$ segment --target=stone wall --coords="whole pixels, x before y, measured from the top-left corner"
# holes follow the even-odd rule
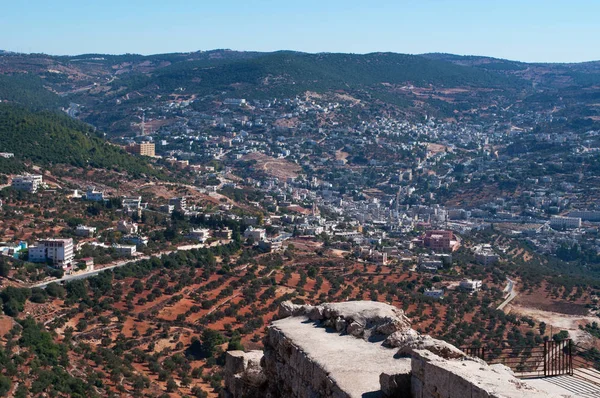
[[[265,343],[263,367],[266,377],[270,380],[278,381],[270,384],[268,391],[270,397],[311,398],[317,397],[330,398],[351,398],[348,394],[341,390],[322,367],[312,359],[307,356],[305,352],[292,341],[286,337],[282,331],[276,328],[270,328]]]
[[[246,353],[235,351],[227,353],[225,372],[225,391],[222,395],[228,398],[256,397],[273,398],[361,398],[365,397],[464,398],[497,398],[549,397],[514,377],[511,370],[501,365],[490,366],[481,360],[469,357],[452,345],[418,333],[410,328],[410,323],[401,310],[382,303],[364,301],[329,304],[318,306],[298,306],[285,302],[280,309],[280,319],[270,325],[264,341],[264,352],[256,351]]]
[[[411,398],[418,398],[532,398],[553,397],[547,393],[543,393],[528,385],[524,382],[515,378],[511,370],[503,365],[489,365],[480,359],[472,358],[453,359],[449,360],[440,357],[427,350],[413,350],[411,357],[412,368],[411,389]]]

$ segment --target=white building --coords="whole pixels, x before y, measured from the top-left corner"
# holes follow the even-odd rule
[[[571,217],[553,216],[550,221],[550,226],[555,229],[575,229],[581,227],[581,218],[577,217]]]
[[[36,193],[42,183],[43,179],[42,175],[23,175],[19,176],[15,176],[13,179],[11,184],[12,188],[19,190],[26,191],[30,193]]]
[[[482,281],[480,280],[476,280],[464,279],[459,283],[459,288],[468,292],[475,292],[481,290],[482,285]]]
[[[137,251],[137,249],[136,245],[113,244],[112,247],[116,252],[119,256],[123,256],[130,257],[134,256]]]
[[[191,229],[187,236],[188,238],[196,240],[203,243],[204,242],[208,239],[210,238],[210,230],[205,228],[199,228],[197,229]]]
[[[78,225],[74,233],[78,236],[87,237],[93,237],[96,232],[97,228],[88,226],[82,225]]]
[[[85,196],[86,200],[95,201],[103,201],[104,199],[104,192],[95,190],[95,188],[92,188],[88,189]]]
[[[124,233],[128,235],[136,234],[138,231],[138,226],[136,223],[132,222],[128,222],[124,220],[120,220],[117,225],[117,230]]]
[[[127,214],[137,213],[144,207],[141,201],[142,201],[142,197],[140,196],[136,196],[138,197],[123,197],[122,200],[122,204],[124,212]]]
[[[249,238],[256,242],[259,242],[265,239],[266,239],[266,230],[264,229],[258,228],[254,228],[250,226],[244,232],[244,237],[245,239],[249,239]]]
[[[37,245],[29,248],[29,261],[34,262],[43,262],[50,261],[55,265],[61,265],[63,268],[71,264],[74,258],[73,247],[73,241],[70,237],[69,239],[48,239],[39,241]]]
[[[488,244],[476,245],[473,252],[477,262],[485,266],[493,265],[499,261],[499,257],[492,249],[491,245]]]

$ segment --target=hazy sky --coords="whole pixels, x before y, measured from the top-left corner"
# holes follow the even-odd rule
[[[343,52],[362,53],[382,51],[409,53],[440,52],[483,55],[526,61],[574,62],[600,59],[600,0],[397,0],[393,1],[283,0],[197,0],[193,1],[181,0],[4,0],[0,8],[0,49],[24,52],[41,52],[53,54],[110,53],[139,53],[144,54],[193,51],[220,48],[266,51],[286,49],[310,52]]]

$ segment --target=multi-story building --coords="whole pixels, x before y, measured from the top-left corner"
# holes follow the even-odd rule
[[[550,226],[555,229],[575,229],[581,227],[581,218],[577,217],[569,217],[553,216],[550,221]]]
[[[255,242],[259,242],[265,239],[266,237],[266,230],[264,229],[258,228],[254,228],[250,226],[244,232],[244,238],[247,239],[251,239]]]
[[[429,230],[424,235],[417,239],[413,240],[414,244],[435,250],[439,251],[454,250],[458,245],[458,243],[454,236],[453,231],[439,230]]]
[[[128,222],[124,220],[120,220],[117,225],[117,230],[124,233],[129,235],[136,234],[138,231],[138,226],[136,223],[132,222]]]
[[[141,214],[141,210],[147,206],[147,203],[142,203],[142,196],[137,196],[135,197],[123,197],[122,200],[123,211],[128,215],[137,214],[139,217]]]
[[[475,247],[474,252],[475,259],[481,264],[485,266],[492,265],[499,261],[499,257],[492,249],[491,245],[487,244],[483,244]]]
[[[143,156],[155,157],[155,144],[153,143],[135,143],[137,144],[128,145],[126,148],[127,152]]]
[[[69,238],[67,239],[48,239],[39,241],[37,245],[29,248],[29,261],[34,262],[45,262],[49,261],[56,265],[66,267],[72,263],[74,258],[73,247],[73,240]]]
[[[482,281],[480,280],[476,280],[464,279],[460,282],[459,287],[460,289],[469,292],[475,292],[481,290],[482,285]]]
[[[30,193],[36,193],[42,183],[43,179],[42,175],[22,175],[14,177],[11,184],[12,188],[19,190],[26,191]]]
[[[137,249],[136,245],[113,244],[112,247],[119,256],[123,256],[130,257],[134,256],[137,251]]]
[[[169,198],[169,205],[171,205],[175,208],[173,209],[179,211],[183,211],[187,210],[187,202],[186,197],[177,197],[173,198]]]
[[[569,217],[580,218],[584,221],[590,221],[595,222],[600,221],[600,211],[573,211],[568,214]]]
[[[210,238],[210,230],[205,228],[200,228],[196,229],[194,228],[192,229],[191,229],[187,236],[188,238],[196,240],[203,243],[204,242],[209,238]]]
[[[85,199],[91,201],[97,201],[99,202],[104,201],[104,192],[100,191],[98,191],[94,188],[89,188],[86,193],[85,195]]]

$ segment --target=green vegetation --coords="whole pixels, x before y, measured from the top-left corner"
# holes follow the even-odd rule
[[[600,327],[598,323],[597,322],[592,322],[591,324],[587,324],[584,326],[579,328],[587,332],[596,338],[600,338]]]
[[[7,104],[0,104],[0,147],[3,151],[14,152],[16,160],[24,160],[44,165],[63,164],[68,164],[79,167],[93,167],[125,171],[135,175],[145,174],[150,175],[156,174],[155,170],[143,159],[129,155],[123,150],[99,138],[92,127],[61,114],[46,111],[37,113],[18,106]]]
[[[410,83],[422,86],[432,84],[442,87],[468,86],[489,87],[523,87],[523,82],[515,78],[511,78],[481,70],[411,55],[388,53],[376,53],[364,55],[348,54],[311,54],[281,51],[242,61],[224,62],[210,62],[206,60],[179,63],[160,69],[150,77],[142,74],[129,76],[114,82],[115,87],[126,85],[131,91],[158,86],[163,92],[171,92],[181,87],[188,91],[210,94],[219,91],[232,91],[231,83],[238,83],[239,89],[259,96],[261,92],[282,95],[298,93],[308,90],[320,91],[342,89],[357,89],[382,83],[399,84]]]
[[[42,79],[32,74],[24,74],[6,75],[0,75],[0,100],[18,103],[33,109],[57,109],[62,106],[68,106],[68,101],[45,88]]]

